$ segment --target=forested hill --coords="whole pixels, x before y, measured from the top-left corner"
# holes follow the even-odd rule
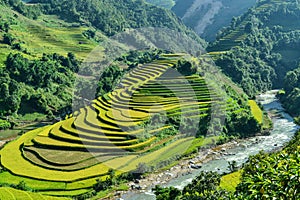
[[[167,27],[171,29],[190,33],[190,34],[195,36],[195,34],[182,23],[175,14],[165,9],[151,5],[142,0],[98,0],[94,1],[88,0],[33,0],[29,3],[40,3],[41,11],[45,14],[51,14],[58,15],[61,19],[73,22],[77,22],[83,25],[91,25],[102,31],[107,35],[110,36],[129,28],[154,27]]]
[[[286,93],[282,98],[286,107],[295,114],[299,114],[299,109],[295,109],[299,106],[299,73],[300,53],[299,49],[300,45],[300,3],[295,0],[284,1],[274,0],[266,0],[264,1],[259,1],[256,5],[243,15],[232,20],[231,25],[218,35],[217,41],[209,46],[208,51],[215,56],[216,62],[223,70],[225,74],[229,75],[235,82],[239,83],[246,92],[252,97],[259,92],[275,88],[284,88]]]
[[[216,33],[224,27],[229,25],[232,18],[237,17],[247,11],[247,9],[251,7],[255,4],[256,0],[202,0],[177,0],[175,5],[172,9],[179,17],[183,19],[184,23],[195,30],[201,37],[209,41],[213,41],[216,37]]]
[[[53,118],[52,114],[63,115],[70,110],[73,90],[72,89],[75,78],[73,74],[77,72],[81,61],[102,41],[111,36],[128,29],[155,27],[168,28],[175,31],[186,33],[200,43],[206,45],[204,41],[195,33],[184,25],[176,15],[166,9],[155,6],[140,0],[135,1],[127,0],[44,0],[23,1],[19,0],[0,0],[0,91],[2,95],[0,99],[0,118],[5,119],[8,115],[10,123],[21,116],[35,112],[41,113]]]

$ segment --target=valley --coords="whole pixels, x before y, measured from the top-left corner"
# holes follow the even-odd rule
[[[158,184],[168,187],[172,186],[177,188],[182,189],[189,183],[198,176],[201,171],[215,171],[218,173],[230,172],[228,163],[234,160],[237,164],[239,166],[246,162],[249,156],[257,154],[262,150],[266,152],[271,152],[283,147],[285,144],[293,138],[294,134],[299,128],[293,121],[292,117],[285,113],[277,98],[275,97],[276,91],[268,91],[266,94],[259,95],[258,99],[263,105],[266,110],[270,113],[276,112],[276,116],[272,117],[273,124],[274,128],[269,136],[259,136],[243,140],[238,140],[201,152],[194,158],[185,160],[181,163],[173,167],[173,168],[167,172],[171,174],[169,179],[161,179],[158,177],[164,177],[166,173],[164,172],[155,176],[150,178],[156,180],[156,183],[152,184],[150,180],[144,192],[134,191],[130,191],[121,197],[126,200],[144,199],[146,200],[155,199],[155,195],[151,189]],[[221,187],[229,188],[232,183],[234,190],[237,185],[235,179],[231,182],[221,182]],[[190,167],[193,162],[201,165],[201,169],[194,169]],[[144,185],[147,181],[141,180],[140,185]],[[184,168],[179,170],[179,174],[177,171],[178,168]],[[235,173],[241,173],[239,171]]]
[[[299,31],[300,5],[298,0],[279,1],[273,0],[246,1],[226,0],[185,1],[121,0],[116,1],[48,0],[0,0],[0,193],[0,199],[6,200],[15,199],[73,199],[77,200],[90,199],[155,199],[159,200],[188,199],[298,199],[300,193],[298,188],[299,154],[300,89]]]

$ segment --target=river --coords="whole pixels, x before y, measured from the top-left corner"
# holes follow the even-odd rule
[[[269,113],[272,119],[273,124],[273,128],[269,136],[259,136],[241,141],[238,145],[226,151],[226,155],[223,155],[215,159],[203,164],[201,169],[194,170],[189,174],[173,178],[167,183],[161,186],[172,186],[181,189],[195,178],[196,178],[201,171],[216,171],[220,173],[227,172],[228,170],[228,162],[235,160],[239,166],[246,162],[249,156],[259,153],[259,151],[263,150],[267,152],[273,151],[279,148],[284,146],[288,141],[290,141],[299,127],[293,122],[293,118],[288,114],[284,110],[281,104],[275,96],[276,92],[274,89],[273,91],[269,91],[264,94],[259,95],[257,99],[263,106],[265,110]],[[122,195],[122,199],[127,200],[156,200],[155,195],[151,192],[151,188],[148,188],[146,192],[131,191]]]

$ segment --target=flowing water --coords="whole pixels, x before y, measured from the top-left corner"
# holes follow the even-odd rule
[[[201,169],[193,170],[191,174],[186,175],[171,179],[168,183],[162,186],[172,186],[181,189],[195,178],[196,178],[201,171],[216,171],[220,173],[228,171],[228,162],[235,160],[239,166],[245,163],[250,155],[254,155],[258,153],[262,150],[269,152],[277,149],[283,146],[289,141],[290,141],[299,127],[293,122],[293,118],[285,112],[275,95],[277,91],[270,91],[264,94],[263,94],[258,97],[258,101],[263,105],[265,110],[272,116],[273,128],[269,136],[259,136],[249,139],[242,141],[235,147],[231,149],[227,150],[228,155],[224,155],[219,158],[203,164]],[[122,197],[122,199],[127,200],[155,200],[155,195],[151,191],[150,187],[147,192],[141,192],[137,191],[125,193]]]

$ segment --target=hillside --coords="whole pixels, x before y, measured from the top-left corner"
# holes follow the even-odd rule
[[[230,76],[235,82],[239,83],[248,94],[252,96],[258,92],[267,90],[271,88],[285,88],[289,94],[291,91],[285,83],[288,77],[285,77],[288,72],[295,69],[299,66],[299,53],[298,48],[300,41],[299,32],[300,28],[298,22],[300,15],[298,1],[286,1],[284,2],[272,0],[274,1],[260,1],[251,9],[247,13],[233,20],[231,26],[226,28],[218,37],[217,41],[210,45],[207,49],[215,58],[217,64],[223,69],[224,73]]]
[[[299,44],[299,24],[293,22],[300,19],[298,1],[287,1],[283,3],[277,0],[260,1],[243,15],[234,19],[229,27],[222,31],[215,42],[208,45],[188,28],[170,11],[139,0],[30,0],[25,4],[18,0],[0,0],[0,95],[0,129],[11,128],[21,123],[43,120],[51,121],[50,125],[28,131],[24,129],[15,140],[6,143],[0,150],[0,198],[8,194],[14,199],[21,197],[51,199],[74,199],[103,198],[115,191],[128,190],[127,183],[155,171],[171,167],[181,159],[194,156],[199,150],[235,139],[243,139],[265,133],[270,125],[266,115],[253,99],[257,93],[277,86],[285,89],[280,92],[283,103],[295,102],[289,109],[298,112],[300,70],[298,50]],[[271,165],[275,165],[274,159],[280,162],[278,175],[284,175],[284,161],[279,153],[254,158],[245,168],[245,173],[237,172],[233,177],[243,177],[243,182],[236,190],[241,192],[241,198],[252,194],[244,188],[255,187],[263,196],[266,192],[249,179],[260,180],[264,172],[256,169],[259,174],[251,173],[252,167],[263,166],[260,157]],[[200,177],[184,189],[182,195],[203,195],[194,187],[204,188],[203,193],[212,199],[222,198],[233,199],[233,193],[219,189],[220,178],[218,174],[202,173]],[[251,5],[249,0],[241,6],[239,2],[231,3],[228,9],[225,1],[185,1],[193,12],[199,8],[202,16],[209,15],[204,23],[205,27],[214,16],[229,18],[229,10],[239,10]],[[284,157],[298,168],[295,155],[298,143],[293,146]],[[172,187],[168,192],[173,200],[178,191]],[[153,1],[149,2],[164,7],[161,1]],[[178,4],[182,10],[186,7],[178,0]],[[215,12],[207,11],[212,6]],[[284,24],[281,18],[290,22]],[[190,13],[183,11],[188,18]],[[209,53],[205,53],[206,46]],[[271,179],[275,177],[264,176]]]
[[[105,181],[112,170],[122,183],[124,177],[118,175],[138,169],[143,173],[150,169],[158,169],[175,161],[187,152],[193,152],[197,149],[189,149],[190,145],[197,147],[195,138],[202,138],[211,142],[212,138],[217,139],[227,136],[246,137],[260,131],[260,126],[253,116],[244,95],[238,91],[234,90],[235,86],[227,79],[220,74],[224,82],[218,84],[208,77],[213,75],[206,71],[204,78],[199,75],[207,67],[201,66],[195,71],[189,62],[182,60],[183,54],[166,54],[151,63],[136,67],[128,73],[114,90],[94,100],[87,106],[82,108],[65,120],[49,126],[31,131],[5,146],[0,152],[1,158],[1,165],[5,169],[0,175],[2,184],[10,184],[20,181],[24,181],[27,187],[46,195],[62,196],[75,196],[87,193],[93,196],[99,189],[97,185]],[[222,127],[217,128],[218,125],[222,125],[222,116],[215,116],[213,112],[224,113],[227,118]],[[227,88],[224,94],[220,93],[219,87]],[[106,187],[99,190],[104,190],[110,187],[112,183]],[[222,131],[224,125],[226,131]],[[214,77],[219,73],[215,72]]]
[[[148,4],[141,0],[132,1],[122,0],[110,0],[106,1],[102,0],[93,1],[75,0],[68,1],[66,0],[61,1],[49,0],[33,0],[29,3],[34,4],[38,3],[42,7],[41,12],[48,14],[53,14],[58,16],[67,21],[80,23],[86,25],[91,25],[102,31],[107,35],[110,36],[129,28],[154,27],[166,27],[175,30],[186,32],[195,36],[193,32],[188,29],[177,17],[175,14],[165,9]]]
[[[25,4],[18,0],[13,1],[0,1],[1,20],[0,25],[0,71],[1,77],[5,77],[0,80],[0,90],[3,95],[0,98],[0,114],[1,120],[0,129],[11,127],[23,122],[27,123],[36,120],[52,120],[57,117],[62,117],[71,112],[73,88],[75,78],[74,73],[78,72],[80,63],[91,53],[93,49],[113,35],[131,28],[164,27],[188,34],[201,44],[206,45],[197,35],[190,30],[172,13],[164,9],[140,2],[118,1],[79,1],[35,1]],[[72,5],[77,6],[73,9],[66,9]],[[44,79],[44,82],[38,83],[38,79]],[[105,49],[99,48],[100,53]],[[46,65],[46,69],[41,66]]]
[[[192,28],[203,38],[210,42],[216,40],[216,34],[224,27],[229,26],[231,21],[233,17],[237,17],[247,11],[247,9],[251,7],[255,4],[256,0],[242,0],[244,1],[236,0],[205,0],[207,1],[199,0],[178,0],[175,5],[172,9],[183,21],[186,25]]]

